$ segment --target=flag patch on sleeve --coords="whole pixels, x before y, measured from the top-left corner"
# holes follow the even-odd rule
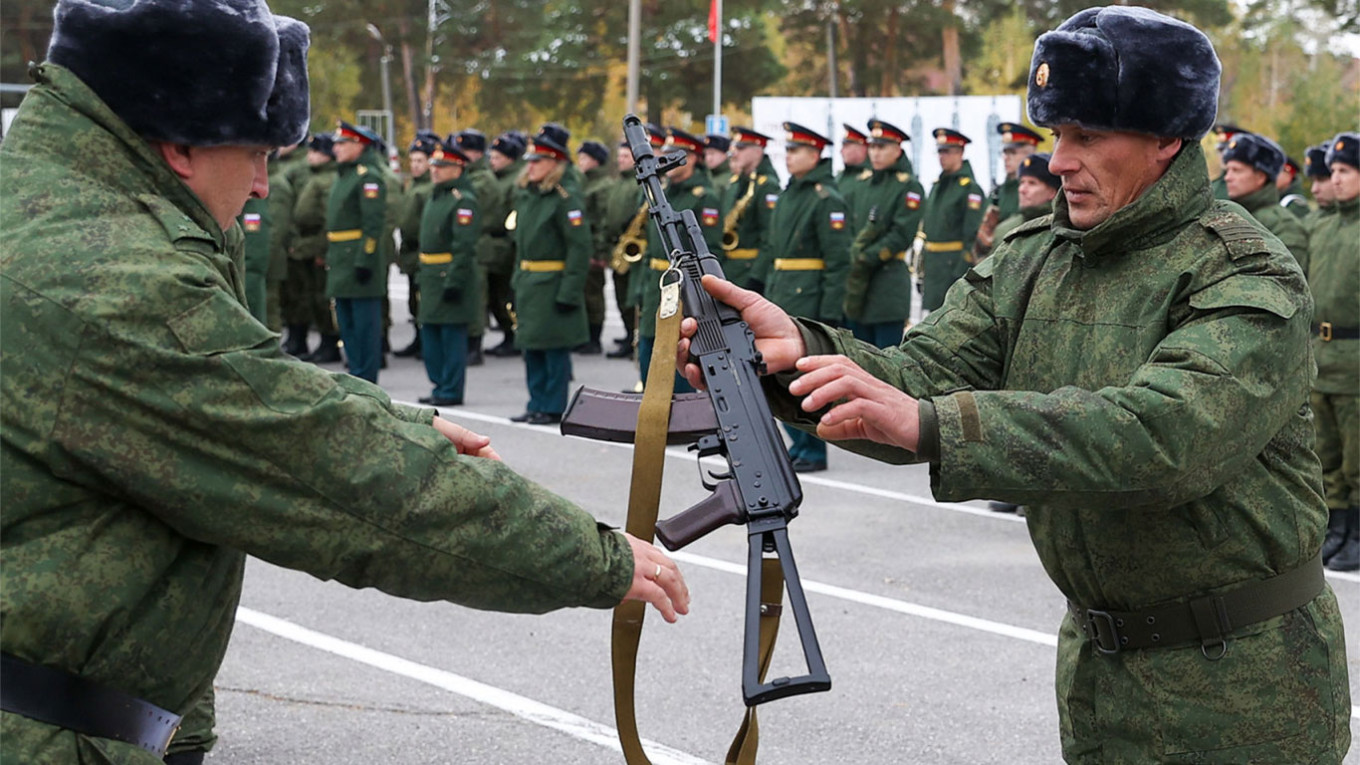
[[[777,203],[778,195],[776,194],[765,194],[765,202],[767,209],[774,209]]]
[[[836,230],[842,230],[845,226],[845,212],[831,212],[829,215],[829,221],[831,229]]]
[[[982,196],[979,194],[968,194],[968,204],[970,209],[975,210],[980,209],[982,200]]]
[[[919,208],[921,203],[921,195],[916,192],[909,191],[906,195],[906,199],[905,203],[907,208],[914,210]]]
[[[471,209],[467,208],[458,208],[456,213],[457,219],[457,223],[460,225],[469,225],[473,219],[473,213]]]
[[[567,212],[567,217],[571,225],[575,227],[582,225],[583,217],[581,210],[571,210]]]
[[[377,182],[363,184],[363,193],[366,199],[375,199],[379,197],[380,187]]]
[[[258,232],[261,227],[261,214],[257,213],[247,213],[243,215],[242,223],[244,230],[248,232]]]
[[[702,208],[701,225],[706,226],[710,226],[717,225],[719,214],[718,209],[705,207],[706,208]]]

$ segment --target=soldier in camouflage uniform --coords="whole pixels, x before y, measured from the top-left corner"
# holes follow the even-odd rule
[[[869,153],[872,169],[871,179],[857,185],[847,203],[853,214],[853,230],[857,233],[850,249],[850,268],[845,290],[845,314],[855,337],[878,347],[890,347],[899,344],[911,306],[911,283],[906,261],[906,250],[911,244],[920,225],[924,188],[914,177],[911,164],[902,149],[902,143],[911,139],[904,130],[882,120],[872,118],[869,122]]]
[[[925,205],[921,234],[924,239],[923,267],[924,271],[923,308],[930,312],[941,307],[946,292],[967,270],[973,257],[974,239],[984,216],[983,193],[975,181],[969,160],[964,159],[964,147],[972,141],[963,134],[948,128],[937,128],[933,133],[942,170],[941,174],[931,189]]]
[[[709,174],[714,192],[721,200],[725,194],[732,175],[729,153],[731,146],[731,138],[718,134],[708,134],[704,138],[703,162]]]
[[[765,150],[771,138],[749,128],[738,127],[733,130],[732,161],[733,173],[723,198],[722,210],[724,218],[723,246],[718,255],[726,277],[738,285],[749,286],[749,277],[769,236],[769,228],[780,192],[779,178]],[[734,210],[739,204],[744,206],[740,213]],[[729,241],[729,229],[734,239]]]
[[[1215,199],[1225,200],[1229,199],[1226,183],[1226,168],[1221,156],[1227,149],[1232,139],[1236,134],[1249,132],[1235,125],[1227,123],[1219,123],[1212,128],[1216,138],[1216,151],[1219,157],[1220,173],[1212,182],[1211,189]]]
[[[1306,274],[1309,266],[1309,249],[1307,235],[1300,220],[1280,205],[1280,196],[1274,180],[1285,160],[1285,154],[1273,140],[1250,133],[1239,133],[1233,137],[1224,153],[1225,177],[1230,200],[1242,206],[1287,246]]]
[[[1317,439],[1316,450],[1321,461],[1329,520],[1323,555],[1330,569],[1345,571],[1360,570],[1360,368],[1360,148],[1360,134],[1349,132],[1335,136],[1325,156],[1335,200],[1335,211],[1319,220],[1311,235],[1310,247],[1312,254],[1308,278],[1315,302],[1312,345],[1318,371],[1312,394]]]
[[[584,294],[589,336],[586,343],[572,350],[585,356],[602,354],[601,336],[605,315],[605,280],[613,245],[606,232],[604,223],[607,216],[608,195],[616,179],[608,166],[609,150],[601,142],[585,141],[577,151],[577,165],[584,177],[583,195],[585,200],[585,214],[591,228],[592,242],[592,253]]]
[[[486,292],[489,311],[504,336],[502,342],[486,351],[490,355],[500,357],[518,356],[520,352],[514,345],[514,329],[509,307],[512,300],[511,281],[515,260],[513,235],[506,227],[506,220],[513,209],[513,197],[516,190],[516,181],[523,168],[522,155],[525,147],[513,133],[503,133],[494,140],[487,155],[488,165],[494,176],[494,182],[479,198],[482,214],[482,229],[477,248],[477,261],[482,272],[486,274]]]
[[[412,141],[407,152],[410,174],[406,182],[402,211],[399,224],[400,240],[397,263],[399,270],[408,277],[408,308],[416,330],[412,341],[407,347],[396,350],[393,355],[400,358],[422,358],[422,337],[418,319],[420,315],[419,262],[421,219],[433,185],[429,164],[430,157],[439,143],[439,138],[433,131],[419,130]]]
[[[388,270],[385,252],[387,175],[383,168],[385,160],[377,150],[378,136],[370,130],[341,121],[335,135],[334,150],[337,156],[338,172],[327,202],[326,226],[328,245],[326,256],[327,279],[326,295],[333,300],[348,370],[354,376],[376,383],[384,354],[384,307]]]
[[[243,277],[224,249],[224,235],[248,197],[267,195],[266,155],[275,145],[297,142],[307,125],[306,27],[252,0],[193,0],[99,6],[65,0],[58,4],[52,44],[0,150],[0,225],[8,233],[0,270],[0,468],[5,508],[0,527],[0,637],[5,685],[0,725],[7,760],[40,765],[160,763],[172,736],[170,763],[198,763],[211,740],[211,684],[227,648],[247,554],[351,585],[422,600],[442,599],[482,608],[535,613],[575,605],[610,607],[626,596],[650,599],[671,619],[687,598],[674,565],[649,546],[607,529],[568,502],[515,475],[498,460],[488,441],[424,410],[395,404],[380,389],[354,377],[330,374],[282,354],[275,337],[243,307]],[[164,29],[201,30],[193,40],[167,40]]]
[[[996,129],[1002,140],[1003,166],[1006,177],[993,188],[973,246],[973,261],[979,260],[989,252],[994,243],[999,224],[1016,214],[1019,208],[1018,193],[1019,176],[1018,171],[1023,160],[1034,153],[1044,138],[1037,132],[1019,123],[1001,122]]]
[[[293,220],[296,233],[290,266],[293,270],[290,284],[296,276],[300,293],[296,316],[290,320],[290,338],[295,329],[301,332],[300,353],[294,353],[299,359],[319,364],[337,363],[342,360],[339,350],[339,332],[330,300],[326,294],[326,255],[329,245],[326,234],[326,212],[331,189],[339,173],[334,154],[334,139],[332,134],[317,134],[309,142],[307,157],[311,174],[296,197]],[[309,354],[305,344],[306,328],[309,323],[317,328],[320,338],[317,348]]]
[[[487,146],[486,136],[477,129],[465,129],[450,137],[450,142],[455,145],[471,160],[466,172],[474,190],[479,198],[492,195],[498,182],[485,155]],[[474,273],[477,284],[473,293],[478,301],[475,315],[469,327],[467,365],[472,366],[484,365],[483,341],[487,320],[487,301],[486,272],[477,264]]]
[[[843,122],[843,127],[846,132],[840,150],[843,163],[842,171],[835,177],[835,184],[842,196],[848,201],[857,185],[867,181],[872,177],[872,169],[868,160],[868,137],[865,133],[849,124]]]
[[[1070,604],[1058,636],[1056,685],[1063,756],[1069,763],[1340,763],[1349,745],[1351,708],[1342,615],[1322,572],[1319,553],[1326,516],[1307,400],[1314,367],[1308,336],[1312,302],[1297,263],[1278,240],[1234,204],[1213,201],[1200,140],[1215,116],[1220,66],[1208,38],[1192,26],[1143,8],[1116,6],[1084,10],[1037,40],[1029,75],[1028,115],[1056,135],[1051,168],[1065,179],[1053,216],[1019,227],[950,291],[942,308],[914,327],[899,348],[880,350],[812,322],[790,319],[763,299],[720,280],[704,280],[711,294],[742,311],[772,376],[766,380],[774,412],[846,447],[892,463],[929,461],[934,496],[944,502],[993,497],[1027,505],[1029,532],[1044,567]]]
[[[1326,154],[1331,145],[1330,140],[1316,146],[1309,147],[1306,152],[1305,161],[1305,172],[1310,181],[1310,190],[1317,206],[1304,220],[1304,229],[1310,235],[1327,216],[1336,212],[1336,200],[1335,193],[1331,180],[1331,172],[1326,163]]]
[[[995,241],[1000,242],[1012,231],[1033,220],[1051,214],[1053,210],[1053,200],[1061,187],[1062,179],[1050,171],[1049,165],[1051,154],[1044,152],[1030,155],[1021,161],[1017,174],[1018,178],[1017,190],[1019,207],[1016,213],[999,223],[995,232]]]

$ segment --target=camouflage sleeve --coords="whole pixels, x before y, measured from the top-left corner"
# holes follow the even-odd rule
[[[283,182],[272,186],[267,199],[271,218],[270,225],[270,249],[272,260],[288,252],[291,247],[296,230],[292,220],[296,199],[296,192],[292,185],[285,180]]]
[[[844,200],[831,195],[818,206],[820,219],[816,223],[819,249],[825,262],[818,319],[838,322],[843,319],[846,281],[850,265],[850,247],[853,235],[849,210]]]
[[[386,227],[387,209],[387,190],[384,180],[379,172],[369,172],[360,180],[360,197],[359,201],[363,247],[356,265],[362,268],[367,268],[376,274],[385,265],[384,238],[388,232]]]
[[[584,208],[584,200],[579,192],[573,191],[559,203],[556,217],[566,249],[564,256],[566,267],[554,298],[556,302],[579,306],[584,304],[584,290],[593,250],[591,231]]]
[[[90,323],[71,328],[80,337],[51,426],[55,470],[75,482],[130,500],[188,539],[237,549],[271,562],[357,587],[374,587],[394,595],[420,600],[442,599],[477,608],[535,613],[568,606],[615,606],[632,582],[632,555],[623,536],[604,529],[576,506],[519,476],[502,462],[463,456],[429,424],[433,412],[394,406],[383,389],[346,375],[332,374],[282,355],[275,336],[253,320],[221,284],[197,270],[182,276],[170,275],[177,307],[156,331],[166,339],[148,343],[146,333]]]
[[[931,480],[936,498],[947,501],[987,497],[1022,504],[1039,501],[1054,509],[1083,507],[1122,508],[1175,506],[1204,496],[1243,471],[1307,399],[1310,361],[1307,346],[1309,331],[1306,295],[1294,294],[1280,280],[1235,274],[1192,293],[1172,309],[1185,315],[1124,385],[1091,390],[1071,386],[1048,392],[966,390],[933,398],[940,439],[940,460]],[[1089,354],[1120,353],[1118,348],[1088,348]]]

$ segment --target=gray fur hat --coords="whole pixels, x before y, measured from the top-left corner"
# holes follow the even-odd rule
[[[1237,161],[1247,165],[1265,174],[1272,183],[1281,170],[1285,162],[1285,154],[1279,145],[1269,138],[1251,133],[1239,133],[1232,137],[1222,155],[1223,162]]]
[[[309,41],[309,27],[293,19],[272,14],[264,0],[59,0],[47,60],[71,70],[138,134],[146,138],[197,146],[232,145],[284,146],[297,143],[307,137],[309,98],[306,58]]]
[[[1088,8],[1070,17],[1058,29],[1041,35],[1036,42],[1028,80],[1027,108],[1031,122],[1041,126],[1072,124],[1093,129],[1136,132],[1171,138],[1198,140],[1210,129],[1216,117],[1221,65],[1208,38],[1194,26],[1145,8],[1126,6]]]
[[[1326,163],[1329,168],[1335,163],[1340,162],[1360,169],[1360,134],[1352,132],[1343,132],[1338,134],[1333,138],[1325,156]]]

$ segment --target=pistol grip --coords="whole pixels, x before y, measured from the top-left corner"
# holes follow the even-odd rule
[[[675,551],[702,537],[724,525],[745,523],[745,515],[742,511],[741,499],[736,490],[735,481],[725,480],[718,483],[714,491],[705,499],[686,510],[656,524],[656,537],[668,550]]]

